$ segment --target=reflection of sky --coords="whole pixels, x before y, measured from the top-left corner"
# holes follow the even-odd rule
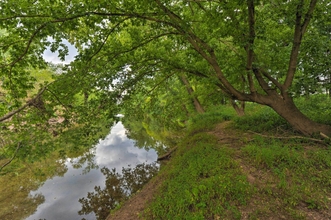
[[[78,202],[79,198],[87,197],[87,192],[94,191],[94,186],[99,186],[104,187],[104,183],[105,179],[103,174],[98,170],[94,169],[86,174],[82,174],[86,164],[82,168],[74,169],[69,161],[66,163],[68,170],[63,177],[55,177],[45,182],[44,185],[37,190],[31,193],[33,195],[37,193],[43,194],[45,198],[45,202],[39,206],[37,210],[34,214],[27,218],[27,220],[40,219],[54,220],[65,219],[72,220],[85,218],[90,220],[95,219],[94,214],[83,216],[78,215],[78,212],[81,208],[81,203]],[[155,151],[153,150],[148,151],[134,147],[134,142],[126,137],[124,128],[121,122],[113,127],[110,134],[96,146],[96,155],[94,159],[96,164],[101,168],[105,166],[110,169],[115,168],[120,172],[123,167],[134,166],[141,163],[150,163],[156,161],[157,155]]]

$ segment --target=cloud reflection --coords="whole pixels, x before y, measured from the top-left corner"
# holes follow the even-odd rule
[[[81,209],[81,205],[78,201],[78,199],[87,195],[87,192],[93,191],[95,186],[99,186],[103,187],[105,184],[105,176],[97,169],[92,169],[87,173],[83,172],[87,165],[87,162],[81,167],[77,169],[74,169],[71,162],[67,160],[66,165],[69,168],[62,178],[58,176],[48,180],[36,191],[31,192],[31,196],[39,193],[43,194],[45,198],[45,202],[39,206],[37,210],[34,214],[27,218],[27,220],[38,219],[56,220],[63,219],[79,220],[83,218],[88,219],[95,219],[95,216],[92,214],[84,216],[79,216],[77,212]],[[125,129],[121,122],[118,122],[112,129],[110,134],[96,146],[94,161],[99,167],[106,167],[110,169],[116,168],[116,171],[120,173],[123,167],[134,166],[143,163],[151,163],[157,160],[157,153],[153,150],[148,151],[134,147],[134,141],[127,138],[125,134]]]

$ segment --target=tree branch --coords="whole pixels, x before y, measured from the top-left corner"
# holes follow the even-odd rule
[[[253,72],[255,76],[259,83],[259,84],[264,91],[269,95],[271,95],[272,88],[271,88],[268,84],[263,78],[261,74],[259,69],[255,68],[253,68]]]
[[[46,89],[46,87],[45,87],[41,89],[37,95],[33,98],[27,101],[26,104],[25,104],[19,108],[5,115],[0,118],[0,122],[4,121],[10,118],[14,115],[20,112],[25,109],[25,108],[30,106],[33,105],[34,101],[38,99]]]
[[[306,31],[313,14],[315,8],[317,3],[317,0],[311,0],[309,8],[305,16],[304,22],[303,23],[301,27],[302,34],[304,34]]]
[[[226,78],[222,70],[218,64],[216,56],[213,49],[206,43],[201,39],[194,34],[191,30],[186,30],[180,26],[180,23],[182,23],[182,19],[177,15],[162,4],[159,0],[155,0],[155,1],[160,7],[168,16],[169,18],[178,24],[174,24],[170,25],[172,26],[178,30],[188,41],[193,47],[193,49],[197,51],[212,67],[214,70],[219,81],[223,84],[221,88],[221,89],[226,88],[224,92],[228,93],[229,92],[234,96],[244,101],[249,101],[248,97],[243,93],[234,88],[231,84]]]
[[[164,23],[168,25],[173,26],[173,24],[165,21],[159,20],[155,18],[151,17],[146,17],[146,14],[126,13],[115,13],[93,12],[87,12],[81,14],[75,15],[71,17],[56,18],[52,20],[48,21],[44,23],[35,30],[30,37],[26,46],[22,54],[13,61],[11,63],[0,66],[0,68],[3,68],[7,66],[13,66],[17,63],[22,60],[25,55],[27,54],[32,43],[37,34],[48,25],[52,23],[59,23],[64,22],[91,15],[104,16],[119,16],[131,18],[139,18],[152,21]],[[31,18],[35,17],[52,18],[51,16],[39,15],[23,16],[25,15],[16,15],[14,16],[13,16],[1,19],[1,20],[5,20],[17,18]],[[150,14],[153,15],[157,15],[155,14]]]
[[[165,81],[174,75],[176,72],[174,72],[168,75],[159,82],[153,86],[154,87],[150,89],[147,93],[148,94],[149,94],[153,91]]]
[[[67,106],[61,102],[57,95],[52,91],[47,88],[46,89],[47,91],[51,93],[60,104],[64,107],[67,112],[68,112]]]
[[[89,61],[93,59],[93,57],[97,55],[102,49],[107,41],[110,35],[111,34],[112,34],[117,27],[129,18],[126,18],[116,24],[115,26],[111,28],[111,29],[107,34],[105,38],[103,40],[100,46],[97,50],[97,51],[92,54],[89,59]]]
[[[246,46],[247,56],[247,63],[246,65],[247,75],[250,91],[252,93],[256,93],[257,90],[256,89],[253,82],[252,75],[251,70],[252,72],[252,67],[254,59],[254,52],[253,48],[255,37],[255,11],[254,0],[247,0],[248,12],[248,19],[249,35],[248,42]]]
[[[170,149],[167,153],[157,158],[157,161],[165,160],[169,158],[173,152],[177,150],[177,147],[173,147],[175,148]]]
[[[310,5],[308,11],[305,16],[305,18],[303,24],[301,24],[303,7],[304,1],[302,0],[298,3],[297,7],[296,16],[295,29],[293,39],[293,43],[290,58],[287,74],[284,84],[283,89],[283,91],[287,91],[291,85],[293,81],[297,66],[298,59],[300,47],[301,45],[303,36],[311,19],[314,10],[317,2],[317,0],[311,0]]]
[[[274,78],[264,70],[260,68],[259,69],[265,77],[269,80],[281,91],[282,91],[282,87],[281,83],[280,83]]]
[[[2,165],[1,164],[0,171],[5,167],[11,163],[17,154],[17,153],[21,146],[21,142],[18,142],[18,144],[14,154],[12,158],[8,161]]]
[[[279,139],[300,139],[307,140],[320,143],[326,145],[326,142],[323,140],[318,139],[314,138],[310,138],[301,136],[292,136],[288,137],[274,136],[265,135],[251,131],[248,132],[258,135],[262,137],[270,138]]]

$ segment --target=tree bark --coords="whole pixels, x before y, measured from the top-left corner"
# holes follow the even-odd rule
[[[4,121],[10,118],[14,115],[20,112],[26,108],[32,105],[37,102],[38,102],[38,101],[43,93],[46,89],[46,87],[45,87],[41,89],[35,97],[27,101],[26,104],[25,104],[19,108],[1,117],[0,118],[0,122]]]
[[[205,111],[201,104],[197,98],[196,96],[195,98],[194,91],[186,77],[182,75],[181,78],[182,81],[186,87],[187,90],[192,99],[193,104],[195,108],[198,113],[204,113]]]
[[[236,112],[238,116],[244,116],[245,114],[245,102],[243,101],[239,101],[241,102],[240,104],[240,108],[238,105],[235,101],[236,100],[231,99],[231,103]]]
[[[298,109],[294,103],[292,98],[288,97],[284,98],[280,97],[273,97],[274,99],[268,105],[277,113],[282,117],[296,130],[307,136],[319,135],[320,136],[327,135],[325,136],[331,137],[331,126],[315,122],[306,116]]]

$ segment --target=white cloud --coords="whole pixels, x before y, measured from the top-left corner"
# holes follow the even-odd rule
[[[45,61],[50,62],[56,64],[62,63],[63,64],[68,64],[74,60],[76,55],[78,54],[78,52],[74,45],[70,44],[67,40],[64,39],[62,42],[66,45],[67,45],[69,50],[69,54],[65,57],[65,61],[61,61],[59,57],[58,56],[58,52],[52,53],[54,52],[51,52],[49,47],[44,51],[43,56],[45,60]],[[51,38],[47,39],[50,41],[53,41],[53,39]]]
[[[31,196],[38,194],[42,194],[46,201],[38,207],[35,213],[25,219],[28,220],[41,219],[45,218],[49,220],[66,219],[79,220],[83,218],[90,219],[95,219],[94,214],[84,216],[80,216],[76,213],[81,209],[81,203],[78,202],[79,198],[86,197],[88,192],[93,192],[95,186],[100,186],[102,189],[105,185],[105,176],[101,174],[100,169],[92,169],[86,173],[84,171],[86,164],[76,170],[68,158],[65,163],[68,169],[66,173],[62,176],[56,176],[46,181],[38,190],[29,192]],[[157,155],[155,151],[153,150],[148,151],[134,147],[134,141],[127,138],[125,134],[125,129],[121,122],[118,122],[112,129],[110,134],[96,146],[94,162],[101,168],[105,166],[110,169],[115,168],[117,173],[121,173],[123,167],[128,167],[130,164],[132,168],[136,165],[144,162],[149,163],[156,161]],[[70,159],[75,161],[75,158]]]

